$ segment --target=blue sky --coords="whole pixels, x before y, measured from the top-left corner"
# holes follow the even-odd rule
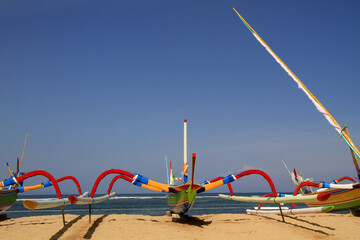
[[[292,191],[294,187],[280,160],[285,160],[290,168],[295,168],[306,176],[328,181],[347,175],[354,177],[355,173],[347,146],[301,91],[244,26],[232,9],[236,8],[257,32],[324,105],[341,125],[348,125],[355,144],[360,145],[360,114],[358,110],[360,38],[360,3],[356,1],[309,0],[299,1],[145,1],[0,1],[0,177],[8,177],[6,161],[15,169],[15,161],[21,154],[25,133],[29,134],[22,170],[27,171],[40,169],[48,171],[57,178],[67,175],[77,176],[84,190],[90,190],[97,176],[104,170],[115,168],[142,174],[156,181],[166,182],[164,154],[172,161],[176,175],[180,174],[183,156],[183,119],[188,118],[189,154],[197,152],[196,180],[200,182],[225,174],[251,168],[263,169],[272,177],[278,191]],[[234,191],[269,191],[263,178],[252,176],[236,182]],[[118,182],[114,190],[119,193],[135,192],[142,193],[148,192],[125,182]],[[71,183],[61,183],[63,193],[72,193],[76,190]],[[35,184],[46,180],[38,176],[26,184]],[[99,190],[105,193],[109,176]],[[40,193],[53,193],[51,188]]]

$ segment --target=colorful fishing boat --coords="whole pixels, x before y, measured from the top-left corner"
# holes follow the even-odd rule
[[[190,210],[194,203],[198,189],[202,188],[200,185],[194,184],[194,175],[196,155],[194,152],[192,155],[192,174],[190,183],[188,180],[188,172],[187,149],[187,119],[184,119],[184,154],[183,173],[182,171],[183,177],[183,184],[179,186],[175,186],[175,178],[172,172],[171,163],[170,164],[170,171],[168,177],[171,188],[170,186],[169,191],[171,192],[166,195],[167,204],[172,207],[171,213],[179,214],[183,214]]]
[[[65,222],[64,211],[63,206],[69,204],[68,199],[62,199],[61,192],[58,183],[67,180],[72,180],[76,185],[78,189],[80,197],[86,197],[88,193],[82,194],[80,185],[78,181],[75,177],[71,176],[66,176],[56,180],[51,174],[45,171],[41,170],[32,171],[27,173],[20,172],[22,162],[28,134],[26,134],[24,146],[22,154],[21,161],[17,158],[17,163],[16,172],[12,171],[8,163],[7,164],[8,169],[11,177],[0,182],[0,214],[4,212],[10,208],[17,199],[19,193],[38,189],[47,187],[54,186],[58,199],[38,200],[21,200],[26,208],[31,209],[40,209],[47,208],[56,207],[60,206],[62,211],[63,219],[63,223],[65,226]],[[23,186],[24,181],[29,178],[35,177],[36,176],[42,176],[46,177],[49,181],[37,185],[31,186]]]
[[[1,196],[0,194],[1,213],[10,208],[12,204],[16,201],[18,194],[19,193],[51,186],[54,186],[58,199],[46,200],[39,204],[37,202],[39,201],[24,201],[24,206],[30,209],[38,209],[54,207],[60,206],[62,211],[64,226],[65,224],[64,210],[63,206],[67,204],[66,203],[67,199],[63,199],[61,193],[58,183],[64,180],[71,179],[78,184],[78,182],[75,178],[71,176],[67,176],[57,180],[49,173],[45,171],[41,170],[36,170],[17,176],[13,175],[13,176],[1,182],[0,183],[0,188]],[[43,176],[50,180],[47,182],[32,186],[21,186],[26,179],[31,178],[37,176]],[[78,185],[79,189],[79,193],[81,194],[80,184]]]
[[[114,195],[111,191],[116,181],[121,179],[140,187],[153,191],[165,193],[167,202],[170,207],[170,213],[173,214],[184,215],[190,210],[194,203],[197,195],[226,184],[232,196],[233,194],[231,183],[232,182],[246,176],[255,174],[263,177],[268,183],[274,196],[278,194],[269,176],[265,172],[258,170],[250,170],[235,174],[231,174],[225,177],[217,177],[209,181],[207,180],[198,185],[194,182],[196,155],[194,152],[192,155],[192,161],[191,178],[188,177],[187,144],[187,121],[185,118],[184,123],[184,162],[181,177],[175,178],[170,161],[170,171],[167,171],[167,183],[160,183],[147,178],[139,174],[129,172],[119,169],[110,169],[103,172],[96,179],[89,197],[80,198],[73,196],[68,197],[70,204],[89,204],[89,221],[91,221],[91,206],[95,203],[107,200]],[[107,176],[113,174],[117,174],[112,180],[108,188],[107,194],[96,198],[94,196],[101,181]]]
[[[292,176],[298,186],[291,198],[304,199],[304,201],[310,208],[295,210],[295,201],[289,201],[293,203],[293,209],[285,212],[290,214],[301,213],[326,212],[360,208],[360,183],[348,177],[329,183],[320,182],[316,183],[312,181],[304,181],[303,178],[296,176],[296,170]],[[255,31],[235,9],[233,9],[241,20],[253,35],[259,42],[280,65],[297,84],[299,88],[304,92],[317,109],[335,129],[349,147],[358,178],[360,178],[360,171],[357,159],[360,157],[360,153],[358,149],[352,141],[346,125],[343,129],[319,101],[306,87],[298,78],[260,37]],[[272,213],[276,212],[280,214],[281,210],[277,211],[260,211],[261,204],[257,210],[249,210],[248,213]],[[219,197],[235,200],[244,201],[247,199],[241,196],[237,197],[233,197],[225,195]],[[354,182],[350,184],[337,184],[341,181],[346,179]],[[328,195],[327,199],[311,198],[315,196],[323,196],[323,194]],[[308,191],[309,186],[319,188],[317,191]],[[253,201],[258,200],[262,203],[266,201],[266,197],[261,199],[252,199]],[[303,192],[302,194],[298,195],[299,192]],[[308,198],[307,202],[304,198]]]
[[[190,209],[194,202],[197,192],[203,187],[197,184],[194,184],[194,175],[196,155],[195,152],[192,156],[192,174],[190,182],[188,179],[187,147],[187,121],[185,118],[184,123],[184,162],[182,175],[182,179],[176,178],[184,184],[180,185],[175,185],[175,177],[172,172],[172,168],[170,166],[170,171],[168,175],[168,184],[159,183],[151,180],[138,174],[134,174],[120,169],[112,169],[105,171],[99,175],[94,184],[89,197],[79,198],[72,195],[68,197],[70,204],[89,204],[89,219],[91,222],[91,205],[100,202],[105,201],[115,195],[115,193],[110,193],[115,182],[119,179],[125,180],[135,185],[154,191],[166,193],[167,204],[172,207],[171,213],[184,214]],[[107,194],[103,196],[95,198],[94,196],[98,186],[105,177],[111,174],[119,174],[113,178],[109,186]]]
[[[0,214],[4,212],[10,208],[15,202],[17,198],[18,194],[18,191],[17,186],[20,185],[16,182],[15,184],[11,184],[6,179],[2,182],[0,182]],[[21,164],[23,159],[28,134],[26,134],[25,139],[24,145],[22,153],[21,161],[20,163],[18,157],[17,160],[17,169],[16,173],[12,172],[8,163],[6,163],[7,167],[12,178],[13,178],[20,174],[20,165],[18,164]]]
[[[298,185],[293,194],[296,197],[300,192],[304,193],[301,195],[312,196],[327,193],[332,195],[327,200],[320,203],[316,201],[311,201],[306,204],[310,207],[332,207],[332,211],[339,211],[351,209],[355,209],[360,208],[360,183],[349,177],[344,177],[330,183],[320,182],[317,183],[312,181],[301,181],[301,177],[297,183]],[[340,182],[345,180],[353,182],[349,184],[339,184]],[[313,190],[313,187],[320,188],[317,190]],[[295,204],[293,202],[293,208],[295,208]],[[296,175],[296,171],[294,170],[294,171]]]

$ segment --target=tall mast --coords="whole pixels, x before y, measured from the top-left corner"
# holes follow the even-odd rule
[[[26,133],[25,140],[22,153],[20,164],[18,170],[19,168],[19,172],[21,168],[24,155],[24,153],[26,145],[28,134],[29,133]]]
[[[306,87],[299,79],[285,64],[261,38],[255,31],[245,20],[233,7],[233,9],[237,14],[241,20],[253,35],[260,43],[270,54],[280,65],[297,84],[300,89],[307,95],[310,100],[315,106],[317,109],[327,120],[334,128],[338,133],[345,141],[354,152],[360,159],[360,152],[357,148],[352,141],[350,137],[340,126],[337,122],[332,116],[319,101]],[[354,163],[357,173],[359,180],[360,178],[360,172],[358,162],[355,157]]]
[[[188,180],[188,170],[187,153],[187,119],[184,119],[184,156],[183,173],[183,179],[186,184]]]

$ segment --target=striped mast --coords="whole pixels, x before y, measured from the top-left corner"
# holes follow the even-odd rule
[[[249,24],[245,20],[236,10],[234,7],[233,9],[245,25],[253,35],[260,43],[270,54],[280,65],[297,84],[300,89],[307,95],[310,100],[315,106],[317,109],[327,120],[334,128],[338,133],[345,141],[353,152],[355,153],[358,158],[360,158],[360,152],[356,146],[355,146],[350,137],[340,126],[337,122],[332,116],[319,101],[306,87],[299,79],[286,65],[272,50],[261,38]],[[360,180],[360,174],[359,165],[356,157],[353,161],[357,172],[358,177]]]

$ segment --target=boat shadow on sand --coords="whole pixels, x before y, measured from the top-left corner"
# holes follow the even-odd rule
[[[327,226],[325,226],[309,221],[297,217],[287,216],[283,216],[288,219],[284,223],[282,220],[278,219],[268,216],[262,215],[258,215],[259,217],[264,218],[275,221],[290,225],[295,227],[304,229],[310,231],[317,233],[328,236],[333,234],[322,230],[319,230],[322,229],[327,230],[334,231],[335,229],[331,227]],[[290,222],[289,221],[290,219],[294,221]],[[302,224],[308,225],[310,226],[305,226]],[[315,228],[319,228],[321,229],[317,229]],[[295,223],[298,222],[299,224]]]
[[[178,218],[173,218],[172,221],[177,223],[190,225],[192,226],[196,226],[202,228],[205,226],[209,225],[213,222],[211,221],[206,221],[200,218],[193,216],[184,215],[180,215],[180,217]]]

